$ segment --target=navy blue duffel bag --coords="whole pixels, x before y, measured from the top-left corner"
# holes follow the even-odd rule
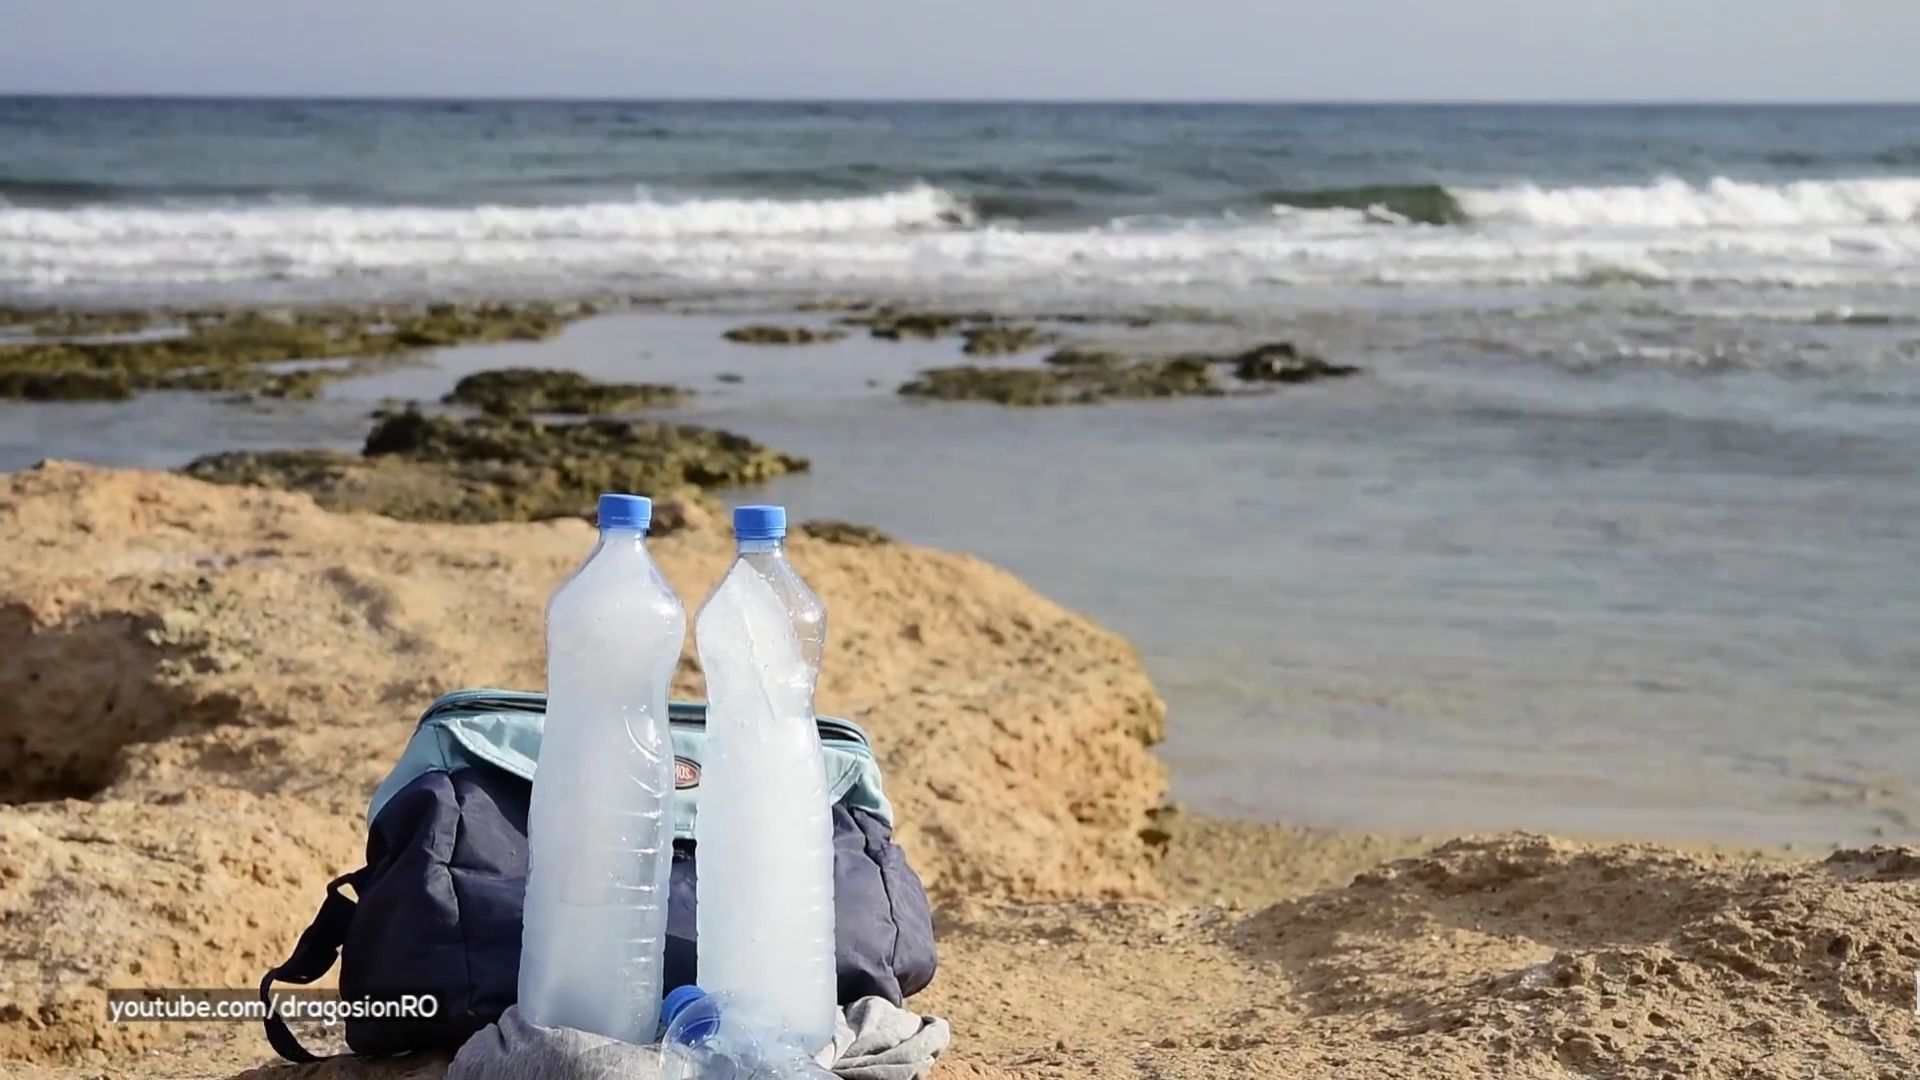
[[[370,1055],[457,1047],[516,1001],[527,859],[527,811],[545,711],[545,695],[501,690],[469,690],[443,696],[425,712],[400,761],[372,798],[366,866],[329,883],[327,899],[286,962],[266,973],[259,992],[269,1002],[274,983],[310,984],[340,963],[340,997],[345,1001],[392,1003],[429,996],[438,1004],[432,1016],[346,1016],[345,1037],[352,1052]],[[850,721],[818,718],[833,807],[839,1002],[877,995],[897,1004],[930,983],[937,965],[929,905],[921,883],[892,839],[892,814],[866,734]],[[671,876],[664,990],[695,979],[695,891],[697,852],[692,839],[704,738],[705,706],[675,702],[669,711],[676,762],[675,849]],[[277,1015],[265,1025],[273,1049],[291,1061],[316,1061]]]

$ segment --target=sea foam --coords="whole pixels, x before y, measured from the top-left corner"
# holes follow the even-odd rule
[[[1544,188],[1531,184],[1484,190],[1456,190],[1452,194],[1473,221],[1508,222],[1559,228],[1591,226],[1636,226],[1654,229],[1693,229],[1726,226],[1788,226],[1912,224],[1920,220],[1920,178],[1892,177],[1830,180],[1804,180],[1778,184],[1744,182],[1721,177],[1699,185],[1670,177],[1645,185]]]
[[[1138,217],[1073,228],[981,219],[961,194],[926,184],[874,195],[822,199],[658,198],[562,205],[437,207],[256,204],[0,208],[0,288],[23,290],[240,287],[267,282],[316,292],[458,285],[490,289],[611,286],[1017,288],[1082,293],[1124,289],[1177,290],[1194,287],[1252,290],[1301,285],[1739,284],[1743,285],[1920,287],[1920,178],[1881,177],[1768,184],[1722,179],[1696,184],[1670,179],[1637,185],[1548,188],[1533,184],[1445,190],[1466,220],[1426,223],[1384,206],[1275,206],[1270,213]]]

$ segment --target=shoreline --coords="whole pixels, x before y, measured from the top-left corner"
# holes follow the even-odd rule
[[[1632,1074],[1813,1067],[1878,1079],[1886,1062],[1920,1060],[1920,1028],[1910,1011],[1911,925],[1920,915],[1920,851],[1845,851],[1821,862],[1510,834],[1452,839],[1333,833],[1166,814],[1164,771],[1149,749],[1164,734],[1162,706],[1131,645],[976,558],[861,538],[799,537],[794,558],[840,619],[820,704],[872,730],[902,822],[900,838],[934,899],[943,971],[915,1007],[951,1018],[958,1042],[936,1078],[1213,1077],[1225,1070],[1272,1077],[1553,1076],[1568,1067]],[[0,691],[36,720],[2,773],[42,780],[0,806],[0,1009],[0,1061],[22,1078],[280,1076],[253,1027],[105,1026],[98,997],[109,985],[248,985],[290,945],[331,876],[357,863],[365,795],[410,726],[413,710],[448,686],[485,682],[537,686],[539,601],[592,537],[584,521],[435,526],[320,510],[305,496],[211,485],[175,475],[55,464],[0,479]],[[679,585],[712,578],[728,554],[722,529],[697,510],[655,552]],[[437,1078],[443,1058],[394,1063],[335,1063],[300,1073],[321,1080]],[[698,693],[691,670],[680,671],[676,693]],[[99,712],[101,689],[130,707]]]
[[[1841,716],[1876,731],[1905,693],[1876,666],[1899,619],[1855,613],[1850,597],[1885,594],[1874,551],[1899,545],[1869,525],[1906,505],[1874,482],[1862,489],[1862,533],[1836,546],[1822,636],[1805,626],[1791,578],[1729,579],[1691,573],[1722,514],[1745,513],[1754,532],[1782,537],[1761,560],[1798,551],[1782,544],[1843,519],[1789,513],[1807,499],[1833,497],[1749,454],[1857,461],[1855,443],[1707,420],[1667,423],[1602,402],[1592,412],[1530,397],[1545,375],[1502,368],[1490,385],[1341,350],[1327,355],[1369,371],[1314,387],[1237,380],[1235,355],[1252,343],[1318,342],[1314,326],[1226,325],[1195,311],[1055,312],[1057,323],[980,324],[968,308],[912,309],[879,326],[875,303],[846,297],[831,311],[617,311],[565,318],[556,338],[517,340],[518,308],[467,322],[483,341],[420,350],[358,377],[308,379],[314,398],[159,392],[125,402],[42,407],[0,403],[0,465],[53,454],[117,464],[178,466],[211,454],[204,474],[261,480],[305,471],[338,504],[423,519],[557,513],[592,494],[556,484],[550,463],[572,452],[566,440],[531,441],[514,468],[531,497],[471,498],[425,428],[377,470],[361,458],[378,413],[415,400],[434,417],[491,407],[435,404],[467,379],[508,367],[569,368],[589,379],[566,407],[631,409],[669,391],[677,403],[594,416],[742,433],[769,453],[721,453],[700,437],[638,441],[669,468],[619,471],[626,486],[659,491],[722,477],[758,483],[711,493],[809,506],[808,516],[877,523],[907,540],[980,554],[1127,634],[1175,705],[1174,740],[1164,751],[1197,811],[1373,830],[1445,822],[1456,831],[1522,826],[1568,835],[1673,837],[1823,850],[1901,836],[1920,808],[1898,744],[1878,768],[1808,734],[1804,715]],[[898,397],[928,370],[965,366],[1026,379],[1090,343],[1124,359],[1202,352],[1214,358],[1196,397],[1031,408]],[[1145,490],[1181,491],[1177,513],[1079,554],[1071,523]],[[847,336],[815,344],[741,345],[725,334],[764,320]],[[968,331],[1026,325],[1052,338],[1005,355],[970,355]],[[1696,464],[1707,437],[1739,451],[1722,472]],[[379,335],[372,308],[321,324]],[[1718,720],[1745,712],[1766,721],[1751,733]],[[1766,660],[1785,649],[1801,657],[1798,676]],[[1659,616],[1669,604],[1697,622],[1695,631]],[[1695,490],[1675,486],[1673,466],[1701,477]],[[248,459],[293,446],[304,450],[279,462]],[[1687,413],[1689,386],[1661,383]],[[1497,567],[1474,552],[1515,551]],[[1678,729],[1686,741],[1647,760]],[[1601,591],[1571,569],[1597,568]],[[1804,645],[1831,638],[1825,660]],[[535,413],[549,427],[579,419]],[[1517,514],[1522,531],[1492,526]],[[1597,384],[1562,378],[1575,394]]]

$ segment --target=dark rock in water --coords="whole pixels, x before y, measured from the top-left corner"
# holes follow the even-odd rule
[[[967,366],[932,369],[898,389],[902,395],[947,400],[983,400],[1011,406],[1033,406],[1094,403],[1107,400],[1219,395],[1222,391],[1211,363],[1193,358],[1177,358],[1116,365],[1095,364],[1033,368],[986,368]]]
[[[1135,329],[1149,327],[1159,320],[1157,316],[1150,314],[1132,314],[1066,311],[1045,313],[1035,317],[1045,321],[1073,324],[1112,324]]]
[[[996,322],[998,317],[992,312],[980,311],[966,312],[904,311],[884,306],[867,313],[845,316],[838,320],[842,324],[868,326],[873,337],[887,340],[918,339],[936,339],[952,333],[964,324],[988,324]]]
[[[934,339],[950,334],[962,323],[960,316],[937,313],[918,313],[901,315],[873,326],[871,332],[874,337],[889,340],[899,340],[907,338]]]
[[[776,452],[736,434],[687,425],[601,419],[551,424],[520,418],[430,416],[410,410],[381,420],[369,434],[362,452],[369,457],[392,454],[441,463],[477,463],[496,462],[564,466],[581,473],[606,470],[649,473],[657,482],[586,485],[595,491],[664,489],[683,484],[714,487],[761,481],[807,467],[805,460]]]
[[[965,329],[961,332],[965,342],[961,351],[968,355],[997,356],[1014,354],[1036,348],[1052,340],[1052,336],[1031,325],[1014,324],[1010,325],[992,325]]]
[[[983,400],[1005,405],[1025,406],[1062,404],[1072,399],[1059,372],[1024,368],[982,368],[970,365],[927,370],[898,389],[901,395],[946,400]]]
[[[448,403],[471,405],[493,415],[507,416],[534,413],[553,413],[579,415],[616,413],[682,404],[691,392],[670,385],[645,383],[601,383],[574,371],[525,368],[509,368],[478,372],[462,378],[444,399]]]
[[[799,303],[796,307],[797,311],[813,313],[857,313],[871,310],[882,305],[878,301],[868,298],[837,299],[827,298]]]
[[[435,305],[420,308],[374,308],[252,309],[178,314],[178,333],[94,340],[0,342],[0,373],[71,376],[75,373],[119,375],[131,392],[154,389],[257,393],[271,396],[311,397],[327,382],[356,375],[420,349],[462,343],[543,338],[556,333],[567,320],[592,310],[581,306],[563,310],[548,304]],[[42,315],[31,325],[92,331],[102,327],[122,328],[134,324],[130,316],[94,319],[76,313]],[[285,371],[285,364],[350,359],[356,362]],[[70,387],[89,385],[88,379],[66,379],[60,384]],[[111,389],[116,383],[95,378],[90,384]]]
[[[735,373],[721,373],[715,376],[717,382],[732,384],[739,384],[745,381],[742,375]]]
[[[204,480],[308,492],[328,509],[377,513],[406,520],[475,522],[573,517],[588,512],[601,491],[620,490],[661,494],[754,482],[807,468],[807,462],[730,433],[683,425],[599,419],[561,425],[487,416],[465,418],[433,417],[411,410],[382,417],[369,435],[362,456],[326,451],[239,452],[210,455],[191,462],[183,471]]]
[[[1195,362],[1185,357],[1147,361],[1105,370],[1102,385],[1103,396],[1125,398],[1155,398],[1189,396],[1217,396],[1223,392],[1211,365]]]
[[[874,527],[835,520],[817,519],[801,523],[797,528],[809,537],[831,543],[853,546],[876,546],[895,542],[891,536]]]
[[[65,370],[43,371],[9,371],[0,369],[0,397],[33,401],[120,400],[133,397],[132,387],[126,373],[117,371]]]
[[[1235,376],[1244,381],[1261,382],[1300,383],[1319,379],[1350,376],[1359,372],[1359,367],[1331,363],[1315,355],[1299,352],[1291,343],[1281,342],[1258,346],[1233,356],[1216,358],[1219,362],[1232,363]]]
[[[785,326],[756,324],[737,327],[726,331],[722,336],[729,341],[745,344],[772,345],[802,345],[832,342],[843,339],[847,331],[832,328],[822,329],[803,326]]]
[[[1296,360],[1300,355],[1299,351],[1293,343],[1284,341],[1261,344],[1244,352],[1215,358],[1221,361],[1237,363],[1275,361],[1280,362]]]
[[[1091,366],[1112,367],[1125,363],[1126,357],[1119,352],[1081,344],[1063,346],[1047,356],[1044,361],[1050,365],[1066,367],[1086,367]]]

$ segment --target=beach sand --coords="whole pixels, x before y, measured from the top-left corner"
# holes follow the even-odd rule
[[[1909,1076],[1920,1063],[1914,970],[1920,967],[1920,850],[1845,850],[1817,863],[1767,855],[1505,835],[1449,839],[1331,833],[1190,817],[1165,809],[1165,775],[1150,747],[1164,735],[1165,712],[1130,645],[977,559],[896,544],[857,546],[799,537],[792,556],[833,613],[834,637],[819,703],[874,733],[909,854],[935,901],[943,968],[914,1006],[952,1019],[956,1044],[936,1075],[948,1077],[1220,1077]],[[365,800],[433,695],[465,685],[541,685],[540,604],[592,540],[584,521],[444,527],[325,512],[304,495],[208,485],[171,474],[55,464],[0,476],[0,1062],[6,1077],[437,1077],[442,1059],[279,1068],[253,1025],[106,1024],[103,997],[110,986],[249,986],[290,948],[334,874],[358,866]],[[724,530],[692,504],[687,527],[654,546],[682,596],[699,597],[729,554]],[[677,689],[698,693],[698,670],[687,657]]]

